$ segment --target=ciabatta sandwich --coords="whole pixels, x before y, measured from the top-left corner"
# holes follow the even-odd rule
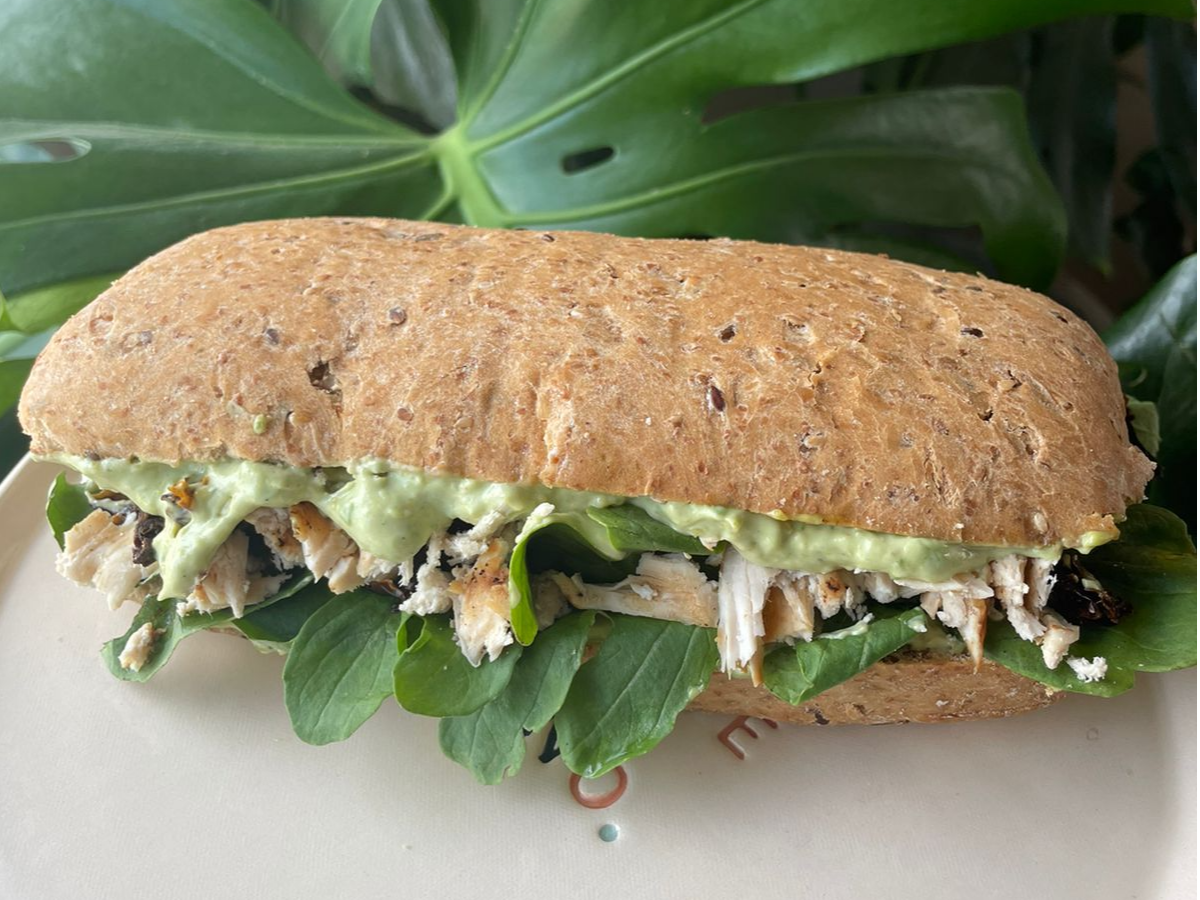
[[[316,743],[345,737],[391,693],[411,711],[443,717],[443,747],[489,782],[520,765],[524,733],[553,722],[567,766],[594,776],[655,745],[685,706],[816,723],[918,721],[1005,715],[1045,705],[1059,689],[1111,693],[1129,686],[1133,669],[1171,666],[1105,657],[1126,623],[1178,629],[1140,606],[1114,548],[1133,547],[1155,514],[1136,507],[1154,466],[1129,440],[1116,368],[1092,329],[1045,297],[992,281],[852,253],[731,241],[649,241],[592,234],[501,231],[378,219],[315,219],[238,225],[194,236],[141,264],[66,324],[35,363],[19,411],[37,456],[75,470],[83,484],[58,480],[49,511],[63,542],[59,571],[104,593],[110,606],[140,605],[132,627],[104,651],[115,674],[138,681],[158,670],[182,636],[207,628],[237,629],[262,646],[286,651],[285,694],[298,734]]]

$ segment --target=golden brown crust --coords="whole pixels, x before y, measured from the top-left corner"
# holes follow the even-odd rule
[[[843,683],[796,707],[755,686],[747,679],[730,679],[715,673],[707,690],[694,700],[690,709],[734,715],[743,715],[801,724],[883,724],[909,722],[930,723],[1011,716],[1047,706],[1062,696],[993,662],[985,661],[977,674],[969,657],[948,657],[922,653],[904,653],[885,659]]]
[[[1076,317],[1039,295],[979,277],[946,273],[868,255],[732,241],[647,241],[587,233],[496,231],[378,219],[313,219],[245,224],[196,235],[141,264],[61,329],[35,365],[19,409],[36,451],[169,461],[234,457],[330,466],[369,456],[499,482],[525,482],[805,516],[887,532],[974,543],[1041,545],[1107,529],[1142,492],[1152,465],[1129,444],[1115,367],[1096,335]]]

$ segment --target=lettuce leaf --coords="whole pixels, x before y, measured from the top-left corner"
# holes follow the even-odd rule
[[[808,700],[863,671],[884,657],[899,650],[925,629],[925,613],[918,607],[900,611],[873,604],[871,610],[875,617],[871,622],[816,636],[811,642],[797,641],[794,647],[780,646],[766,655],[763,664],[763,684],[776,696],[794,706]]]
[[[497,697],[469,716],[445,718],[440,722],[439,737],[443,752],[471,772],[480,783],[497,785],[505,776],[517,774],[525,754],[525,734],[543,728],[562,705],[580,664],[595,614],[589,611],[569,614],[542,632],[532,646],[523,652],[506,687]]]
[[[397,634],[408,615],[394,611],[392,598],[360,589],[332,597],[305,621],[290,647],[283,673],[284,698],[294,732],[308,744],[322,745],[349,738],[393,692],[393,673],[399,654]]]
[[[612,629],[594,658],[580,668],[554,721],[560,750],[567,768],[583,777],[597,777],[634,757],[648,752],[672,730],[677,715],[705,688],[718,661],[714,630],[681,623],[611,614]]]
[[[1116,625],[1083,624],[1080,640],[1070,647],[1071,657],[1105,657],[1109,668],[1104,680],[1092,683],[1082,682],[1065,663],[1052,671],[1045,666],[1039,647],[1017,637],[1007,622],[990,623],[984,649],[987,657],[1022,675],[1056,689],[1102,696],[1118,695],[1134,685],[1136,672],[1155,672],[1190,667],[1197,663],[1196,599],[1196,552],[1183,522],[1170,511],[1146,504],[1130,506],[1119,540],[1096,549],[1087,558],[1086,567],[1109,590],[1130,603],[1133,611]]]
[[[410,712],[433,717],[460,716],[469,715],[495,698],[507,685],[523,649],[519,643],[508,646],[495,661],[484,660],[478,667],[473,667],[463,655],[454,638],[453,630],[448,616],[425,616],[420,635],[409,645],[404,628],[398,632],[399,657],[394,665],[393,678],[394,693],[399,704]]]

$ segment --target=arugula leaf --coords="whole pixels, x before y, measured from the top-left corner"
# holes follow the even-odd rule
[[[392,693],[393,673],[398,657],[397,632],[408,615],[394,612],[392,599],[369,591],[354,591],[331,598],[306,620],[290,647],[283,673],[285,703],[296,735],[309,744],[322,745],[347,739]]]
[[[53,482],[47,497],[46,516],[60,550],[64,547],[64,534],[89,515],[93,509],[82,484],[74,484],[68,481],[65,473],[60,473]]]
[[[233,625],[249,639],[259,644],[282,650],[295,639],[308,619],[336,596],[328,588],[324,582],[311,585],[283,601],[249,611],[240,619],[233,620]]]
[[[672,729],[677,715],[705,688],[718,660],[714,630],[674,622],[613,614],[611,631],[594,658],[580,668],[555,719],[558,744],[565,764],[573,773],[594,778],[655,747]]]
[[[1137,399],[1155,402],[1160,414],[1161,443],[1157,457],[1160,469],[1148,489],[1148,499],[1179,514],[1194,528],[1195,524],[1197,432],[1196,405],[1197,366],[1196,309],[1197,262],[1194,255],[1178,263],[1137,305],[1122,316],[1104,335],[1110,351],[1118,363],[1124,391]]]
[[[409,646],[404,629],[398,635],[399,657],[394,668],[393,688],[398,703],[410,712],[437,717],[468,715],[496,697],[507,685],[523,649],[520,644],[509,645],[495,661],[484,660],[478,667],[471,666],[454,640],[449,616],[425,616],[419,637]]]
[[[439,728],[440,745],[447,756],[470,770],[477,780],[485,784],[497,784],[507,775],[516,775],[525,754],[525,734],[543,728],[562,705],[572,680],[579,667],[595,614],[588,611],[569,614],[539,634],[533,645],[523,652],[508,684],[498,696],[469,716],[442,719]]]
[[[679,533],[669,526],[656,520],[648,513],[635,505],[627,503],[615,506],[588,509],[588,516],[607,529],[609,539],[616,549],[623,552],[674,552],[705,556],[714,552],[694,537]]]
[[[1195,666],[1197,659],[1196,604],[1196,552],[1183,522],[1167,510],[1144,504],[1130,507],[1119,540],[1096,549],[1087,557],[1086,568],[1109,590],[1130,603],[1133,611],[1116,625],[1083,624],[1080,640],[1071,646],[1070,656],[1083,657],[1103,656],[1109,665],[1105,679],[1094,683],[1081,682],[1065,663],[1054,670],[1045,668],[1040,648],[1017,637],[1007,622],[990,623],[985,643],[986,656],[1022,675],[1061,690],[1105,696],[1119,694],[1133,686],[1137,671],[1155,672]]]
[[[860,673],[884,657],[899,650],[921,631],[926,617],[919,607],[897,612],[885,607],[873,606],[874,620],[864,625],[860,623],[840,631],[819,635],[810,642],[797,641],[794,647],[780,646],[768,654],[763,661],[763,682],[771,693],[791,704],[799,704]]]
[[[538,633],[529,573],[552,569],[570,574],[579,574],[586,580],[596,583],[608,583],[618,581],[635,570],[637,558],[612,559],[597,550],[594,545],[570,523],[580,524],[579,517],[573,514],[552,514],[541,519],[528,519],[518,538],[509,561],[509,587],[512,626],[517,642],[528,646]]]
[[[177,599],[148,597],[143,603],[129,628],[124,634],[105,643],[100,653],[112,675],[123,681],[146,682],[166,664],[179,642],[191,635],[208,629],[231,626],[235,620],[231,608],[209,613],[194,613],[181,617],[176,613]],[[120,666],[119,657],[130,637],[148,621],[157,633],[148,661],[137,672]],[[311,583],[311,576],[303,576],[288,584],[278,593],[247,609],[260,610],[289,597]]]

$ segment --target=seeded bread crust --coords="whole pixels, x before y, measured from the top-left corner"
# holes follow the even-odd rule
[[[1113,532],[1128,503],[1141,497],[1153,465],[1129,444],[1116,368],[1097,336],[1075,316],[1038,294],[978,277],[947,273],[869,255],[745,242],[641,240],[590,233],[500,231],[383,219],[310,219],[243,224],[195,235],[139,265],[61,329],[37,360],[22,397],[19,416],[36,452],[167,461],[242,458],[307,466],[336,465],[368,457],[497,482],[523,482],[769,512],[898,534],[983,544],[1048,545],[1094,531]]]
[[[969,657],[951,657],[922,652],[903,652],[887,658],[803,704],[793,706],[746,679],[731,679],[715,673],[707,689],[692,702],[690,709],[732,715],[744,715],[799,724],[875,724],[948,722],[1011,716],[1047,706],[1063,696],[986,659],[977,674]]]

